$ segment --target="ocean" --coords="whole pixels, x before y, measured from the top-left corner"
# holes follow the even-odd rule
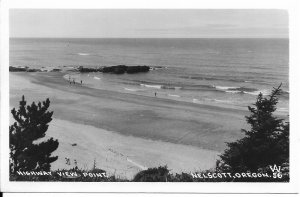
[[[67,81],[70,77],[78,82],[82,80],[84,85],[94,88],[148,96],[154,96],[198,104],[203,104],[242,109],[247,110],[247,106],[255,102],[257,95],[261,92],[265,95],[269,95],[272,89],[282,83],[283,94],[279,98],[277,113],[288,114],[289,110],[289,39],[283,39],[184,39],[180,38],[176,39],[133,38],[107,39],[101,38],[97,39],[65,38],[10,38],[10,66],[28,66],[32,68],[63,68],[67,69],[80,66],[89,67],[120,65],[144,65],[153,66],[157,68],[147,73],[116,75],[112,74],[94,73],[82,74],[71,71],[65,75]]]

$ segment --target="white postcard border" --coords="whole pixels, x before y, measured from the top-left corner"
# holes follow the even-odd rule
[[[299,144],[300,140],[299,135],[299,103],[300,99],[299,92],[299,70],[300,66],[299,55],[300,48],[299,47],[299,16],[299,2],[296,0],[260,0],[207,0],[203,1],[189,0],[182,1],[176,0],[167,0],[163,1],[159,0],[126,0],[94,1],[90,0],[78,1],[46,0],[22,0],[8,0],[1,3],[1,105],[1,175],[1,191],[12,192],[162,192],[213,193],[294,193],[299,191],[297,184],[299,184]],[[84,8],[100,9],[111,8],[147,8],[156,9],[160,8],[169,9],[180,9],[184,8],[197,9],[203,9],[207,8],[216,9],[285,9],[289,11],[290,51],[290,117],[291,127],[290,142],[291,146],[290,163],[290,183],[124,183],[112,182],[102,183],[38,182],[8,182],[9,173],[8,158],[9,148],[8,144],[9,108],[9,76],[8,72],[9,50],[9,33],[8,29],[9,21],[9,9],[13,8],[50,8],[54,9],[63,8],[83,9]]]

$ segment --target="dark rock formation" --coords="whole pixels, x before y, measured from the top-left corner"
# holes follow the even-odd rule
[[[118,74],[122,74],[126,73],[130,74],[142,72],[147,72],[151,69],[150,68],[149,66],[130,66],[122,65],[119,65],[115,66],[111,66],[99,68],[85,68],[81,66],[78,68],[79,72],[100,72],[107,73]]]
[[[17,67],[9,66],[9,72],[26,72],[28,68],[26,67]]]
[[[41,70],[39,69],[27,69],[27,72],[41,72]]]
[[[19,67],[9,66],[9,71],[12,72],[41,72],[41,70],[39,69],[33,69],[26,66],[27,67]]]
[[[56,69],[52,69],[51,72],[60,72],[62,70],[60,69],[54,68]]]
[[[118,66],[103,67],[102,70],[103,73],[107,73],[120,74],[124,74],[127,70],[127,66],[123,65],[116,65]]]
[[[147,72],[151,69],[150,68],[149,66],[131,66],[133,67],[128,67],[127,69],[127,73],[130,74],[141,72]]]
[[[78,68],[79,72],[85,73],[86,72],[101,72],[101,69],[99,68],[85,68],[82,66],[81,66]]]

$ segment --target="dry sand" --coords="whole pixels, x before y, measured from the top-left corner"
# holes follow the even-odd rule
[[[126,136],[113,132],[91,126],[73,123],[69,121],[54,119],[50,126],[47,135],[59,139],[59,149],[52,155],[58,155],[59,159],[52,166],[53,169],[57,169],[68,168],[65,158],[69,158],[71,163],[70,167],[74,167],[74,160],[76,160],[79,167],[87,170],[92,168],[95,160],[97,167],[103,169],[112,174],[125,178],[132,178],[136,173],[149,167],[156,167],[166,165],[174,172],[194,172],[203,169],[208,169],[213,166],[217,157],[217,152],[215,151],[200,149],[196,147],[146,139],[139,138],[131,136]]]
[[[159,98],[134,95],[103,90],[97,90],[79,85],[70,85],[63,78],[63,73],[10,73],[10,107],[17,107],[20,99],[23,94],[28,102],[45,100],[50,97],[51,107],[54,113],[47,136],[51,136],[59,140],[59,148],[54,154],[60,157],[52,166],[53,169],[73,167],[75,159],[79,167],[90,170],[95,160],[98,167],[118,176],[130,178],[139,171],[151,167],[156,167],[160,165],[167,165],[174,172],[187,172],[208,169],[214,166],[218,154],[225,149],[225,142],[236,140],[241,137],[240,129],[246,127],[244,117],[247,111],[242,111],[198,104],[188,103]],[[72,164],[67,166],[65,158],[70,158]]]

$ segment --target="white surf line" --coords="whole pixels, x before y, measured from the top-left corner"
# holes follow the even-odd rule
[[[168,94],[168,96],[173,97],[179,97],[177,98],[181,97],[178,95]]]
[[[139,89],[125,88],[123,89],[125,90],[135,92],[139,91]]]

